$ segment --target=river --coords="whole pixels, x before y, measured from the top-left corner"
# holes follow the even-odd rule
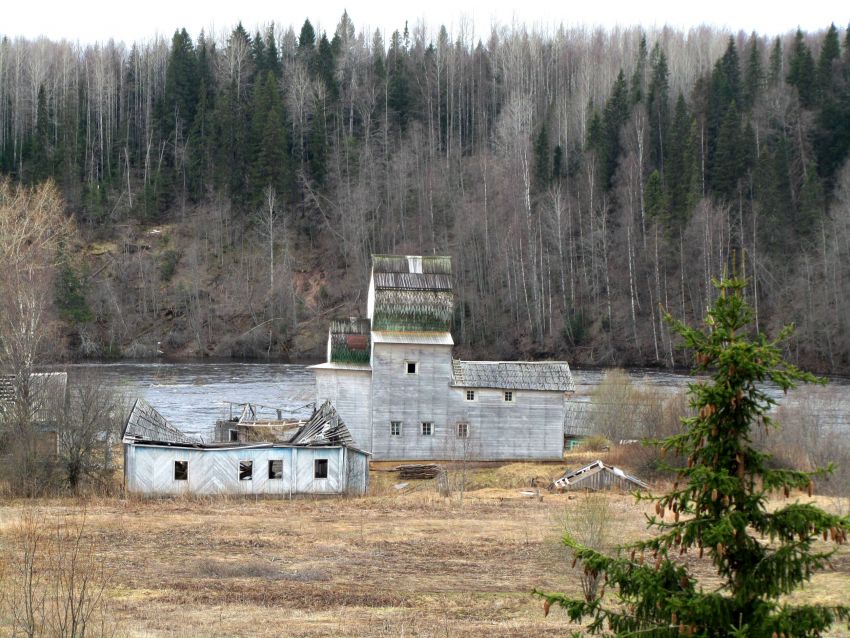
[[[140,397],[145,399],[173,424],[188,434],[210,439],[215,421],[231,415],[231,403],[249,403],[280,409],[285,417],[303,418],[310,415],[315,397],[314,375],[306,364],[209,362],[191,363],[124,362],[103,364],[78,364],[65,367],[72,378],[88,373],[95,374],[108,385],[120,391],[130,400]],[[850,379],[838,378],[831,381],[831,404],[822,408],[827,421],[845,431],[850,431]],[[647,370],[629,370],[629,376],[637,387],[650,387],[670,393],[682,389],[694,378],[686,374]],[[576,387],[575,400],[585,403],[603,378],[605,370],[573,370]],[[771,394],[781,400],[782,394],[774,389]]]

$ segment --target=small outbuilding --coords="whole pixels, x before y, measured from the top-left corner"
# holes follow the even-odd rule
[[[551,488],[558,491],[569,490],[604,490],[617,489],[625,491],[631,491],[637,489],[648,489],[649,485],[636,477],[625,472],[619,468],[606,464],[599,459],[577,470],[567,472],[553,482]]]
[[[125,488],[127,492],[146,496],[177,495],[269,495],[285,497],[305,495],[364,494],[368,486],[368,453],[353,446],[351,435],[331,404],[326,401],[286,442],[232,443],[203,443],[188,436],[172,425],[143,399],[137,399],[125,426],[123,435]]]

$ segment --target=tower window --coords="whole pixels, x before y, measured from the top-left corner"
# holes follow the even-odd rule
[[[406,373],[413,375],[417,374],[418,368],[417,362],[407,361],[405,364]]]

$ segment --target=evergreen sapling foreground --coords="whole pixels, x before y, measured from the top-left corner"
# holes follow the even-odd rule
[[[696,358],[695,373],[709,373],[712,379],[688,384],[694,416],[684,419],[682,433],[654,442],[662,457],[669,452],[687,459],[683,467],[669,467],[678,477],[669,493],[659,496],[639,494],[637,498],[655,501],[655,514],[648,517],[648,526],[658,531],[653,538],[623,547],[612,557],[582,546],[568,536],[564,539],[588,574],[602,576],[605,586],[592,599],[577,599],[558,593],[534,592],[543,597],[547,615],[552,604],[562,606],[575,623],[588,618],[588,633],[624,636],[734,636],[756,638],[819,636],[837,621],[850,619],[850,607],[788,602],[786,596],[801,588],[815,572],[828,567],[837,546],[846,542],[850,518],[833,515],[798,499],[772,510],[767,503],[772,495],[790,496],[797,489],[811,496],[814,478],[830,472],[830,467],[810,472],[772,468],[768,456],[753,445],[755,430],[775,427],[768,413],[775,401],[764,388],[769,382],[786,392],[798,383],[822,381],[783,360],[778,344],[792,332],[787,326],[773,342],[761,334],[751,338],[752,311],[743,298],[746,281],[736,278],[713,282],[720,294],[701,331],[666,317]],[[686,563],[686,556],[710,559],[722,584],[716,588],[703,588]],[[603,598],[606,587],[616,592],[615,600]],[[820,541],[833,542],[831,549]]]

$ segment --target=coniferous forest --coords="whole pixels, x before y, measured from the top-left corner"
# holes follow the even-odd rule
[[[771,37],[713,29],[533,30],[517,25],[481,32],[470,22],[449,31],[403,25],[389,37],[361,32],[345,13],[333,32],[275,25],[211,34],[175,31],[172,39],[84,46],[46,40],[4,39],[0,45],[0,171],[16,183],[56,182],[77,234],[62,248],[55,278],[55,312],[66,354],[79,357],[200,356],[304,357],[323,354],[329,319],[364,314],[371,253],[447,254],[453,257],[456,298],[454,334],[460,354],[506,358],[559,357],[579,364],[686,365],[663,318],[665,311],[690,324],[704,316],[716,293],[710,279],[734,271],[748,279],[746,293],[761,331],[797,323],[787,356],[802,367],[839,373],[850,369],[850,29],[827,24],[821,32]]]

